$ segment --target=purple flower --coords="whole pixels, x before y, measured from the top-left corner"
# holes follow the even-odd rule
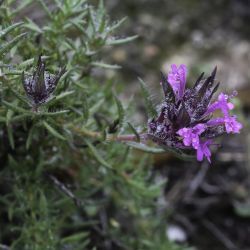
[[[165,97],[158,109],[158,115],[150,120],[148,124],[148,136],[155,142],[163,147],[170,147],[187,153],[196,150],[197,160],[201,161],[205,156],[210,163],[211,155],[209,147],[212,143],[212,139],[226,133],[239,133],[243,125],[237,121],[235,116],[230,115],[230,111],[235,107],[230,101],[233,96],[229,96],[223,93],[219,94],[217,101],[211,102],[213,96],[219,87],[219,83],[214,82],[217,68],[214,69],[210,76],[204,79],[204,73],[201,74],[192,88],[185,88],[187,70],[185,65],[177,66],[173,64],[167,78],[163,73],[161,83]],[[213,118],[213,112],[221,109],[222,117]]]
[[[198,148],[197,151],[197,159],[198,161],[202,161],[204,157],[205,156],[209,162],[210,164],[211,162],[211,152],[209,148],[209,147],[212,143],[212,140],[207,140],[205,141],[200,143]]]
[[[211,119],[211,120],[207,122],[207,125],[211,126],[224,125],[225,127],[226,133],[240,133],[240,131],[242,128],[242,124],[240,123],[236,120],[236,116],[232,116],[226,115],[228,116],[217,118]]]
[[[171,86],[172,86],[173,90],[178,98],[179,99],[181,99],[183,96],[185,88],[187,71],[187,67],[184,65],[183,64],[179,66],[179,69],[174,63],[171,67],[172,71],[169,72],[168,77],[168,81]]]
[[[228,116],[230,117],[225,117],[224,119],[226,131],[228,133],[240,133],[240,131],[242,128],[242,124],[240,123],[236,120],[236,116]]]
[[[191,144],[193,148],[197,150],[199,148],[200,142],[199,135],[200,135],[205,131],[206,127],[206,125],[202,124],[197,124],[197,125],[191,128],[186,128],[186,127],[179,130],[176,133],[182,137],[183,139],[183,144],[186,146],[191,146]]]
[[[229,110],[232,110],[234,108],[234,104],[229,102],[228,101],[229,98],[228,95],[221,93],[218,97],[218,101],[215,102],[210,105],[209,106],[206,113],[208,114],[213,112],[218,109],[222,109],[221,110],[225,117],[229,115]]]

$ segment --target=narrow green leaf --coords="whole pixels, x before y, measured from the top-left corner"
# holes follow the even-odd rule
[[[9,109],[8,108],[6,115],[6,125],[8,126],[14,113],[13,110]]]
[[[26,60],[22,62],[18,65],[17,66],[17,67],[22,69],[26,67],[30,66],[34,64],[35,58],[31,58],[31,59]],[[48,59],[50,56],[42,56],[41,59],[44,60]]]
[[[29,132],[26,142],[26,149],[28,150],[30,147],[33,137],[36,125],[37,124],[33,125],[29,131]]]
[[[43,191],[41,190],[39,190],[40,196],[39,202],[39,206],[40,212],[41,212],[43,217],[47,216],[45,217],[47,217],[48,213],[48,202],[46,197]]]
[[[104,101],[104,99],[101,99],[95,103],[90,109],[89,107],[89,114],[91,115],[97,112],[99,108],[103,105]]]
[[[41,5],[44,10],[50,19],[53,19],[53,16],[51,12],[44,2],[43,0],[38,0],[38,1]]]
[[[104,1],[103,0],[99,0],[98,9],[98,13],[99,15],[103,15],[103,12],[105,12]]]
[[[27,98],[21,95],[16,91],[12,88],[9,88],[12,93],[21,101],[27,105],[30,106],[30,104]]]
[[[121,126],[123,125],[125,116],[125,111],[123,106],[121,102],[115,94],[112,96],[114,96],[116,104],[118,109],[119,123]]]
[[[120,66],[115,64],[115,65],[108,64],[103,62],[92,62],[91,65],[93,66],[109,69],[119,69],[122,67]]]
[[[88,87],[87,89],[86,85],[82,84],[84,83],[74,82],[75,85],[86,92],[88,92]]]
[[[55,97],[56,102],[57,101],[62,99],[75,93],[75,91],[73,90],[69,91],[62,92],[61,94],[60,94],[56,96]]]
[[[24,28],[25,27],[30,30],[33,31],[34,31],[39,34],[43,33],[42,29],[35,23],[30,19],[26,17],[25,20],[26,18],[27,23],[24,24]]]
[[[141,143],[131,142],[126,142],[126,146],[127,145],[133,148],[149,153],[157,154],[160,153],[172,153],[178,158],[184,160],[189,160],[191,161],[195,159],[196,157],[193,155],[189,155],[182,152],[173,148],[167,147],[161,148],[155,147],[151,147]]]
[[[150,97],[150,94],[148,90],[145,82],[140,78],[138,78],[140,83],[141,88],[143,96],[145,101],[146,107],[147,112],[150,117],[153,117],[157,115],[157,112],[152,101]]]
[[[110,169],[112,169],[112,166],[103,159],[102,157],[93,145],[86,139],[84,139],[85,143],[87,144],[93,155],[97,161],[98,162],[102,165]]]
[[[14,111],[27,114],[33,115],[33,112],[29,111],[28,111],[13,104],[5,101],[3,100],[2,99],[2,104],[11,109]]]
[[[127,17],[125,17],[115,23],[111,26],[110,26],[108,30],[110,34],[112,32],[121,26],[127,19]]]
[[[33,115],[42,116],[53,116],[62,115],[67,113],[71,111],[69,110],[61,110],[63,111],[50,112],[46,112],[40,111],[42,112],[36,112],[32,113]]]
[[[59,10],[66,16],[68,13],[67,12],[67,8],[65,2],[68,2],[66,1],[54,0],[54,1],[56,4]]]
[[[16,23],[8,27],[3,30],[0,31],[0,39],[4,38],[5,36],[17,27],[21,26],[23,23],[24,22],[20,22]]]
[[[59,139],[64,141],[67,139],[63,136],[57,131],[52,127],[45,121],[44,120],[43,124],[48,131],[54,136]]]
[[[155,153],[153,154],[162,153],[166,152],[167,151],[161,148],[151,147],[150,147],[146,145],[141,143],[131,142],[126,142],[127,145],[133,148],[149,153]]]
[[[18,76],[23,75],[21,74],[25,71],[21,70],[12,70],[10,71],[5,73],[5,75]],[[24,73],[27,75],[32,75],[30,73],[26,72]]]
[[[85,121],[85,123],[88,121],[89,117],[89,106],[87,98],[87,95],[85,94],[83,94],[82,101],[83,109],[83,113]]]
[[[62,99],[75,93],[75,91],[73,90],[71,91],[67,91],[60,94],[56,96],[47,103],[51,105],[52,104],[53,104]]]
[[[89,232],[79,232],[81,233],[76,233],[72,235],[65,237],[62,239],[62,243],[72,243],[81,241],[87,238],[89,234]]]
[[[0,56],[1,56],[6,52],[15,46],[19,41],[25,37],[27,33],[23,33],[19,35],[10,41],[5,44],[1,47],[0,48]]]
[[[12,149],[16,148],[15,147],[14,139],[13,130],[11,125],[10,123],[7,127],[7,132],[9,141]]]
[[[96,15],[92,7],[90,5],[89,12],[90,22],[93,30],[93,34],[96,34],[98,27],[96,27],[97,25],[96,19]]]
[[[79,32],[86,36],[88,36],[88,35],[85,29],[78,23],[74,21],[70,21],[71,24],[75,26],[78,30],[79,31],[81,31]]]
[[[134,127],[130,122],[127,122],[127,123],[129,126],[131,130],[136,137],[138,142],[140,142],[140,136],[136,129]]]
[[[25,114],[27,113],[19,115],[13,117],[11,120],[13,122],[21,121],[26,120],[28,119],[26,118],[31,118],[31,115],[29,113]]]
[[[73,51],[78,49],[75,45],[75,43],[71,40],[68,38],[66,38],[65,41],[62,41],[61,44],[64,51],[73,50]]]
[[[104,32],[106,24],[105,11],[104,4],[103,0],[99,0],[98,11],[97,9],[98,24],[99,28],[98,26],[98,32],[102,33],[103,32]]]
[[[132,41],[138,38],[138,35],[134,35],[136,36],[132,36],[121,39],[117,39],[113,38],[114,39],[109,39],[106,41],[106,45],[115,45],[127,43]]]
[[[27,7],[35,1],[32,0],[21,0],[23,1],[19,1],[21,2],[17,4],[15,8],[13,8],[12,12],[12,16],[14,17],[18,15],[23,9]]]

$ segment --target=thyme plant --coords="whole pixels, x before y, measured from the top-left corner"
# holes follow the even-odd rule
[[[170,150],[185,158],[190,157],[186,151],[197,150],[197,159],[202,160],[204,156],[210,161],[211,153],[209,147],[211,139],[223,133],[238,133],[242,126],[229,112],[233,107],[226,94],[220,94],[217,102],[209,103],[218,86],[214,84],[216,70],[206,79],[202,79],[203,74],[192,89],[185,89],[186,77],[186,67],[173,65],[168,77],[163,76],[162,85],[165,96],[163,104],[156,110],[150,99],[150,95],[143,80],[139,79],[150,119],[144,130],[138,131],[127,119],[133,107],[125,107],[117,96],[120,88],[115,87],[111,79],[98,79],[92,70],[97,67],[116,69],[120,66],[106,63],[103,54],[104,49],[123,44],[134,40],[138,36],[120,37],[115,34],[126,18],[112,23],[106,12],[103,1],[96,6],[85,0],[55,0],[50,2],[25,0],[18,4],[13,0],[0,1],[0,81],[1,85],[0,122],[0,244],[0,249],[42,250],[47,249],[163,249],[180,249],[168,241],[165,234],[167,217],[158,212],[156,198],[160,196],[165,182],[153,182],[151,155],[141,153],[139,157],[134,148],[153,153]],[[39,9],[43,16],[42,22],[38,23],[28,17],[20,14],[27,8]],[[211,114],[217,109],[221,110],[224,117],[212,119]],[[146,142],[151,140],[163,148],[146,146]]]

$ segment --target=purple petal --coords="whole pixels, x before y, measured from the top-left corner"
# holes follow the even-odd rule
[[[213,113],[215,110],[220,109],[224,115],[225,116],[229,116],[229,111],[233,109],[234,108],[234,104],[230,102],[228,102],[229,96],[223,93],[221,93],[218,97],[218,101],[215,102],[210,105],[209,106],[206,112],[206,114]]]
[[[180,99],[182,98],[184,94],[186,81],[187,69],[185,65],[183,64],[178,67],[174,64],[171,65],[171,70],[168,75],[168,81],[172,87],[178,99]]]
[[[211,152],[209,148],[210,144],[211,146],[212,140],[206,140],[208,141],[201,142],[198,149],[197,150],[197,159],[198,161],[202,161],[204,156],[206,157],[210,164],[211,162]]]
[[[209,105],[208,110],[207,108],[206,114],[208,114],[212,113],[216,110],[220,108],[220,103],[217,101]]]
[[[197,150],[197,159],[198,161],[202,161],[203,159],[204,154],[200,146]]]
[[[207,123],[208,126],[215,126],[224,124],[224,120],[226,119],[222,118],[212,118],[214,119],[210,119]]]
[[[231,116],[229,117],[225,117],[224,122],[225,120],[225,124],[226,132],[229,133],[240,133],[240,131],[242,128],[243,127],[241,123],[240,123],[236,120],[236,116]]]
[[[186,82],[187,68],[183,63],[182,65],[180,65],[179,69],[180,81],[179,94],[179,98],[182,98],[184,94]]]
[[[202,123],[198,124],[195,126],[193,128],[194,133],[199,135],[205,131],[206,127],[206,125],[204,124],[200,124]]]
[[[198,135],[194,135],[192,139],[192,147],[197,150],[199,147],[200,143],[199,136]]]
[[[205,131],[206,127],[206,125],[204,124],[198,124],[192,128],[183,128],[177,131],[177,134],[181,136],[183,140],[183,144],[186,146],[191,146],[191,144],[193,148],[197,150],[199,148],[200,142],[199,135],[200,135]]]
[[[183,128],[179,130],[178,129],[177,134],[180,135],[183,139],[183,144],[186,146],[190,146],[192,143],[192,129],[190,128]]]
[[[171,66],[172,72],[173,74],[177,74],[178,72],[178,68],[176,64],[172,64]]]

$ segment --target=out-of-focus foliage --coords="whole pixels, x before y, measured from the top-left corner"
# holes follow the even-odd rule
[[[116,144],[104,142],[101,138],[91,138],[86,131],[99,131],[105,137],[107,132],[115,134],[128,130],[136,134],[134,127],[125,121],[132,107],[124,107],[114,93],[120,91],[120,87],[114,87],[113,80],[107,79],[98,80],[92,73],[92,69],[98,67],[115,69],[120,66],[107,64],[102,58],[103,48],[132,41],[136,36],[117,38],[114,33],[126,19],[112,23],[108,18],[102,0],[97,7],[84,0],[53,0],[49,5],[42,0],[36,1],[26,0],[15,6],[15,0],[0,1],[0,90],[1,94],[0,119],[0,248],[7,249],[40,250],[51,249],[153,249],[180,249],[167,241],[165,233],[166,221],[164,214],[159,213],[156,206],[156,198],[160,195],[163,183],[155,182],[151,175],[151,156],[144,154],[139,155],[125,144]],[[31,75],[39,55],[43,56],[48,71],[55,74],[61,66],[66,66],[67,71],[60,80],[53,98],[39,108],[39,112],[32,112],[22,85],[22,71],[26,76]],[[38,24],[27,17],[15,22],[20,12],[31,6],[40,9],[44,16],[42,23]]]

